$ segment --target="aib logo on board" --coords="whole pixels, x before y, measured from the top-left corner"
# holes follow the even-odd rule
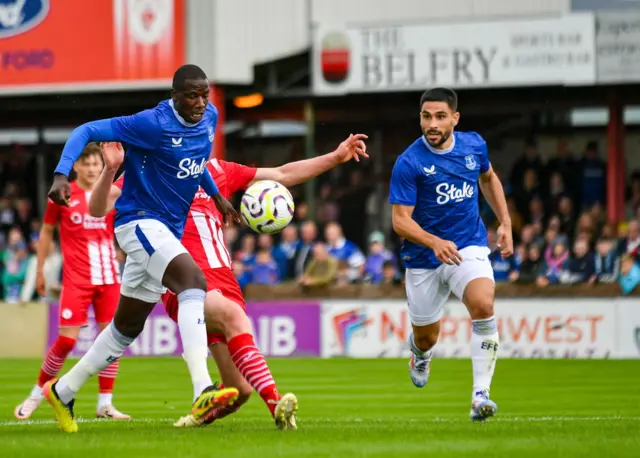
[[[345,34],[338,32],[331,32],[324,37],[321,44],[321,55],[320,57],[322,74],[326,82],[336,84],[342,83],[348,76],[349,71],[350,53],[349,41]]]
[[[15,36],[25,32],[37,26],[44,20],[50,9],[49,0],[0,0],[0,38]]]

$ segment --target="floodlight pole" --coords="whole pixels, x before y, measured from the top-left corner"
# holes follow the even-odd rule
[[[315,145],[315,111],[313,103],[311,100],[306,100],[304,107],[304,117],[307,129],[306,128],[305,147],[305,157],[307,160],[316,156]],[[311,179],[306,182],[304,186],[305,192],[305,199],[308,206],[308,218],[312,220],[315,219],[316,208],[315,201],[315,179]]]

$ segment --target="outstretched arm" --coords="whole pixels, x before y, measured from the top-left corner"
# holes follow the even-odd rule
[[[112,128],[111,119],[107,119],[90,122],[82,125],[73,130],[64,147],[61,158],[56,168],[54,173],[68,176],[74,164],[88,143],[92,142],[115,141],[119,141],[116,134]]]
[[[131,116],[125,116],[89,122],[78,127],[73,131],[65,144],[60,161],[54,173],[61,175],[68,176],[75,162],[79,157],[82,151],[89,142],[121,142],[137,146],[144,149],[151,149],[155,147],[161,138],[159,125],[153,111],[147,110]]]
[[[79,157],[85,146],[90,142],[99,142],[114,141],[127,143],[149,151],[156,147],[161,137],[161,128],[153,110],[147,110],[131,116],[120,117],[90,122],[82,125],[74,130],[67,141],[63,150],[61,158],[54,173],[54,180],[48,195],[56,204],[67,206],[70,195],[70,187],[67,178],[75,162]]]
[[[289,187],[303,183],[330,170],[339,165],[353,159],[359,161],[360,157],[369,157],[366,151],[366,145],[364,140],[368,138],[365,134],[355,134],[346,139],[332,152],[314,158],[288,163],[279,167],[271,168],[258,168],[255,175],[254,181],[267,180],[277,181],[285,187]]]

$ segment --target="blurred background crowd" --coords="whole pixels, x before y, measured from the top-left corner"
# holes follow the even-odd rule
[[[554,284],[597,283],[614,283],[632,267],[640,246],[640,171],[632,173],[626,188],[626,220],[617,224],[607,223],[605,210],[606,192],[606,165],[597,142],[586,142],[582,155],[570,152],[566,140],[557,140],[556,150],[544,158],[534,137],[524,141],[524,149],[506,172],[496,169],[504,185],[512,222],[516,254],[511,259],[502,259],[496,246],[498,222],[481,195],[478,201],[487,230],[496,282],[528,283],[543,287]],[[390,208],[385,199],[380,206],[378,181],[372,178],[371,165],[354,163],[321,177],[316,184],[315,216],[311,219],[308,206],[299,187],[292,189],[297,199],[294,221],[277,236],[260,235],[240,226],[225,228],[224,237],[233,258],[233,268],[242,287],[251,284],[271,285],[294,281],[306,287],[363,283],[376,284],[401,284],[404,268],[400,254],[401,240],[392,232]],[[0,235],[2,294],[7,302],[30,301],[35,295],[35,258],[42,215],[37,210],[30,153],[16,144],[0,155],[0,175],[4,188],[0,203]],[[58,247],[54,245],[50,256],[60,265]],[[55,164],[55,155],[49,168]],[[235,195],[237,204],[241,195]]]
[[[637,259],[640,242],[640,171],[632,173],[630,182],[626,184],[627,207],[626,220],[617,224],[607,223],[605,210],[606,192],[606,165],[597,142],[587,142],[583,154],[573,154],[564,140],[557,140],[557,149],[547,161],[542,158],[536,140],[530,137],[525,143],[524,150],[507,174],[497,170],[504,185],[512,222],[516,255],[503,261],[496,246],[498,224],[487,202],[480,196],[479,203],[483,220],[487,227],[495,278],[497,282],[534,283],[541,288],[551,284],[610,283],[619,281],[622,261]],[[298,205],[294,222],[277,237],[256,234],[235,228],[226,229],[225,236],[235,261],[234,268],[242,284],[254,283],[271,284],[287,281],[318,285],[359,283],[394,284],[402,282],[404,268],[400,253],[401,241],[388,226],[382,230],[369,230],[368,223],[372,218],[383,217],[390,221],[390,209],[383,206],[382,216],[375,202],[377,195],[371,182],[367,182],[361,169],[353,169],[348,176],[346,186],[328,182],[321,185],[317,216],[313,222],[305,218],[306,206],[303,200]]]

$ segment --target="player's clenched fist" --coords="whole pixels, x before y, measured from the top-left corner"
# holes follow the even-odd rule
[[[68,206],[68,201],[70,197],[71,192],[70,185],[68,181],[68,177],[62,174],[55,174],[54,177],[53,183],[47,196],[56,204],[64,206]]]
[[[451,265],[459,265],[462,260],[462,256],[460,254],[457,249],[457,245],[450,241],[439,239],[432,248],[437,258],[442,262]]]

